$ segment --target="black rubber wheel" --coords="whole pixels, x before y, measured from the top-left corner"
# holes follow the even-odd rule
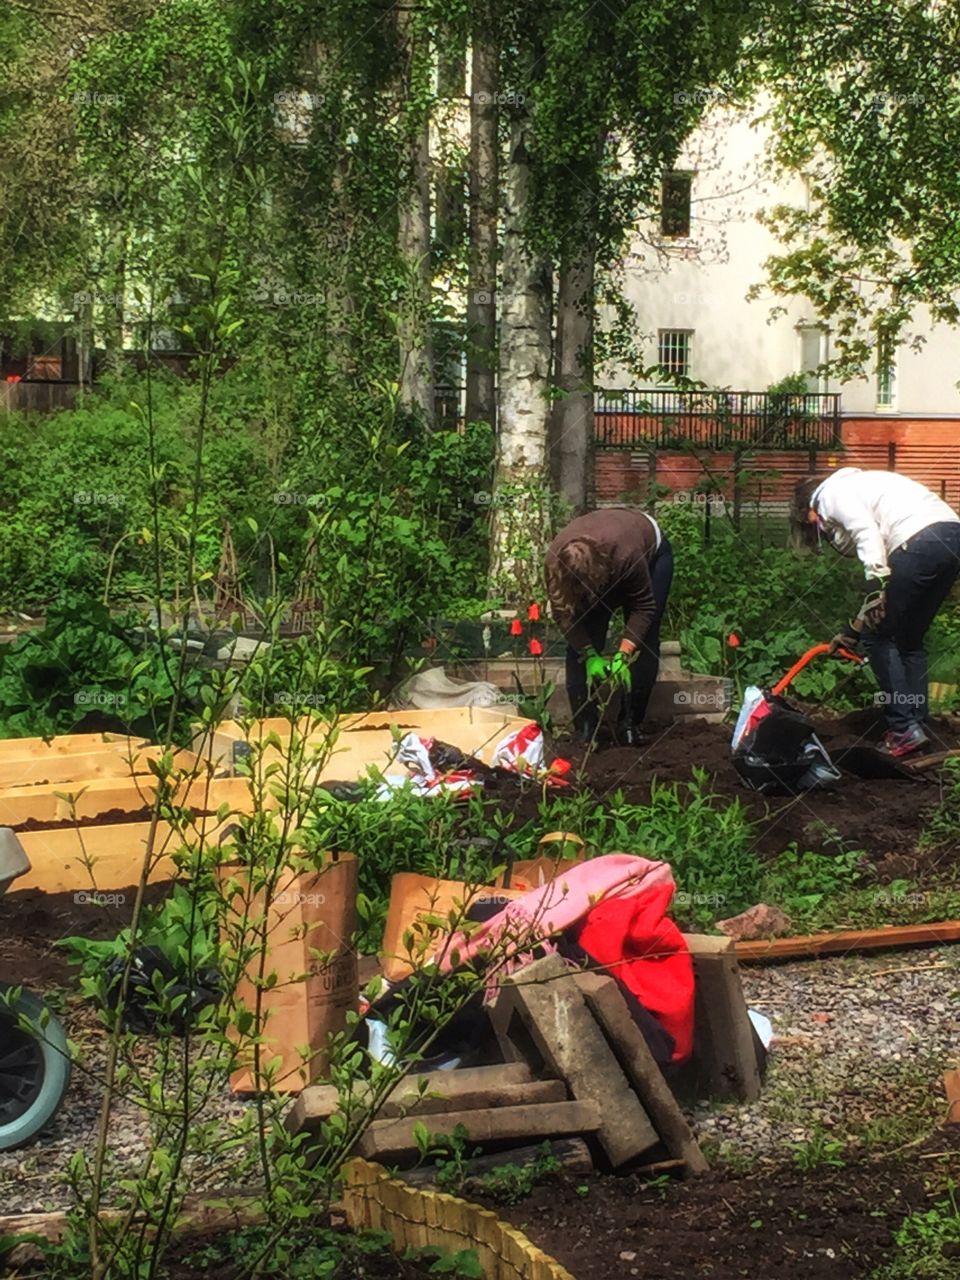
[[[49,1014],[44,1026],[45,1005],[39,998],[24,990],[14,1004],[0,1003],[0,1150],[9,1150],[31,1141],[53,1117],[63,1101],[70,1080],[70,1062],[65,1033],[58,1020]],[[26,1028],[20,1023],[23,1018],[28,1019],[33,1029]]]

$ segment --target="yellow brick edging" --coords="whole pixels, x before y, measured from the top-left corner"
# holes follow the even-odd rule
[[[570,1272],[532,1243],[520,1230],[500,1221],[493,1212],[449,1194],[427,1189],[414,1188],[389,1174],[382,1166],[356,1157],[344,1166],[343,1207],[348,1223],[353,1230],[372,1229],[391,1233],[395,1251],[430,1246],[453,1254],[468,1248],[475,1249],[486,1280],[575,1280]]]

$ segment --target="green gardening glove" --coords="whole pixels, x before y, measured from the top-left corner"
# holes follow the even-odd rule
[[[610,667],[608,661],[596,652],[595,648],[589,647],[584,652],[586,677],[588,686],[601,683],[609,677]]]
[[[622,651],[618,651],[614,656],[610,664],[610,678],[612,683],[628,690],[631,684],[630,669],[630,655]]]

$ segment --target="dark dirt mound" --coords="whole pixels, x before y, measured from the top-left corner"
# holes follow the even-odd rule
[[[601,799],[619,790],[630,803],[647,803],[654,780],[663,783],[689,780],[696,767],[708,773],[713,793],[743,802],[757,827],[757,849],[764,855],[773,857],[792,842],[811,850],[836,851],[838,838],[847,847],[863,849],[887,879],[916,873],[930,862],[917,856],[916,847],[924,813],[939,797],[935,773],[926,781],[864,780],[845,775],[839,782],[795,797],[764,796],[745,787],[733,768],[730,748],[731,726],[701,722],[678,723],[657,728],[639,749],[601,745],[588,757],[583,746],[557,741],[553,749],[573,762],[576,779]],[[829,752],[850,746],[875,744],[884,727],[874,712],[866,712],[835,719],[816,719],[815,729]],[[960,734],[955,723],[945,719],[934,721],[932,736],[937,751],[960,745]]]
[[[136,894],[134,886],[110,895],[117,901],[90,902],[87,895],[69,893],[49,894],[39,890],[10,891],[0,898],[0,981],[25,983],[40,990],[74,980],[75,972],[62,949],[54,945],[59,938],[81,936],[94,939],[111,939],[130,922]],[[170,891],[168,883],[147,886],[145,897],[147,904],[159,903]]]
[[[659,1191],[631,1177],[564,1178],[539,1187],[519,1206],[496,1210],[570,1270],[577,1280],[599,1280],[635,1276],[648,1280],[675,1280],[702,1277],[712,1280],[771,1280],[849,1280],[870,1275],[891,1257],[894,1233],[907,1214],[928,1210],[934,1200],[924,1185],[932,1172],[944,1176],[960,1172],[960,1133],[946,1128],[933,1135],[919,1153],[950,1153],[934,1162],[926,1160],[867,1162],[804,1172],[789,1168],[736,1177],[721,1170]]]

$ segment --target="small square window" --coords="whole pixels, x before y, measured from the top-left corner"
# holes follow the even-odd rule
[[[664,176],[661,191],[660,225],[662,236],[674,238],[689,238],[691,226],[691,197],[693,174],[678,172],[670,172]]]
[[[660,330],[658,334],[658,362],[665,377],[684,378],[689,377],[690,357],[690,350],[692,331],[686,330]]]

